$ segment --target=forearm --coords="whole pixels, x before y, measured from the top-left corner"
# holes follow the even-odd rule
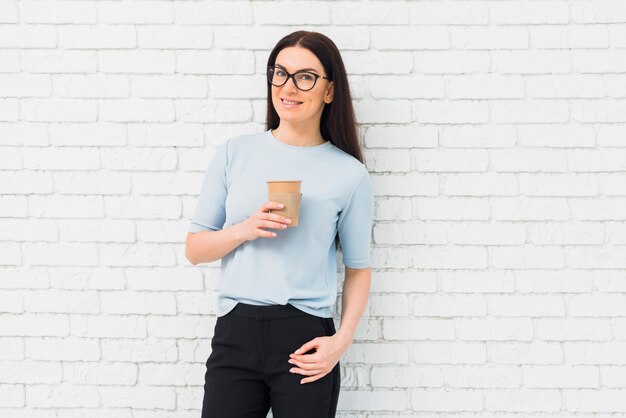
[[[247,240],[241,238],[237,224],[218,231],[202,231],[194,233],[188,233],[186,243],[185,253],[186,257],[193,265],[212,262],[222,258]]]
[[[348,347],[351,343],[361,317],[367,305],[370,290],[371,278],[371,268],[365,269],[351,269],[346,266],[342,298],[342,310],[340,326],[336,333],[344,342]]]

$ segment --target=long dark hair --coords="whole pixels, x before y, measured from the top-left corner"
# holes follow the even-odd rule
[[[319,59],[327,75],[334,83],[333,99],[331,103],[325,104],[321,117],[320,126],[321,135],[326,140],[363,163],[362,151],[358,141],[358,130],[349,87],[347,75],[340,53],[334,42],[322,33],[300,30],[283,37],[276,45],[269,55],[267,66],[273,66],[280,51],[285,48],[296,46],[308,49]],[[279,126],[280,118],[273,105],[272,100],[271,83],[267,80],[267,107],[266,130],[274,129]]]

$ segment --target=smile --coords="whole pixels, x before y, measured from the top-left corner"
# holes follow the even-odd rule
[[[295,107],[300,104],[302,104],[302,102],[294,101],[283,99],[281,97],[281,100],[284,106],[287,107]]]

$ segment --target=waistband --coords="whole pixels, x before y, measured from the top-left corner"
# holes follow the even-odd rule
[[[248,304],[238,302],[236,306],[232,310],[230,314],[241,317],[263,319],[278,319],[294,317],[309,316],[313,316],[308,313],[304,312],[290,304],[282,305],[266,305],[264,306]]]

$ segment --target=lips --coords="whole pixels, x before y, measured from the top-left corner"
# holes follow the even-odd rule
[[[302,102],[290,100],[281,98],[281,100],[284,104],[289,105],[295,105],[302,104]]]

